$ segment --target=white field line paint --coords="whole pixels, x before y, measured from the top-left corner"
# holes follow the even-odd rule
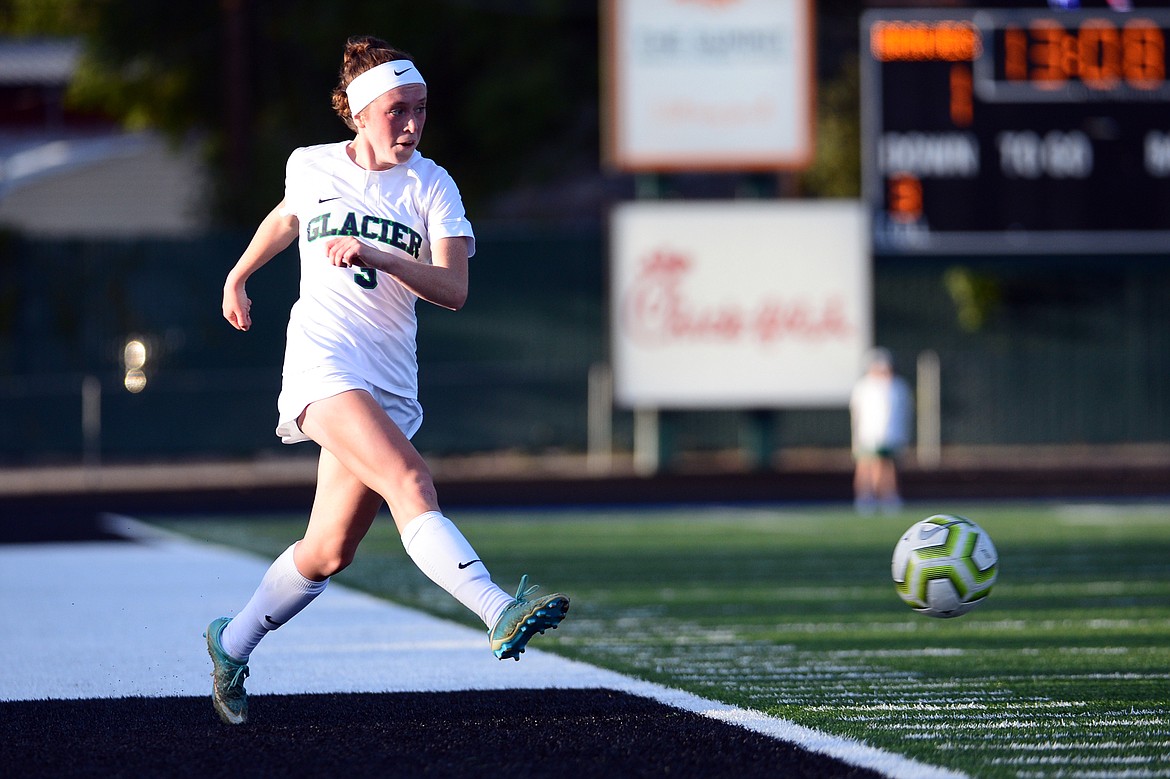
[[[979,751],[994,749],[1010,751],[1028,749],[1027,744],[1034,745],[1056,743],[1049,740],[1028,741],[1027,738],[1041,739],[1046,738],[1038,734],[1016,733],[1008,731],[1000,733],[987,733],[979,734],[973,739],[964,739],[964,744],[953,748]],[[1123,742],[1116,740],[1119,735],[1117,731],[1089,730],[1085,732],[1052,731],[1047,735],[1047,739],[1066,737],[1086,738],[1095,736],[1113,738],[1114,741],[1101,742],[1106,745],[1092,748],[1106,750],[1112,748],[1121,749],[1163,747],[1170,746],[1170,742],[1138,740]],[[939,733],[954,733],[954,729],[931,728],[915,733],[904,734],[906,738],[920,740],[930,738],[937,738]],[[880,721],[877,726],[885,726]],[[1077,749],[1075,745],[1068,749]],[[1039,747],[1033,751],[1042,751]]]
[[[1151,758],[1140,756],[1116,757],[1049,757],[1030,756],[1018,758],[993,758],[987,761],[989,764],[996,765],[1024,766],[1031,765],[1093,765],[1138,765],[1152,762]]]
[[[1050,647],[1046,646],[1003,649],[947,647],[929,647],[913,649],[833,650],[822,652],[803,652],[818,657],[844,658],[865,657],[899,658],[906,657],[958,657],[975,655],[1024,653],[1036,655],[1056,651],[1068,655],[1112,655],[1148,653],[1155,650],[1145,647],[1105,646],[1075,647]],[[793,644],[754,646],[759,626],[728,626],[713,630],[696,624],[676,623],[667,630],[644,625],[643,634],[654,637],[658,642],[668,641],[677,646],[714,649],[725,648],[728,641],[739,641],[737,655],[756,649],[770,656],[781,654],[800,655]],[[1076,623],[1047,621],[1043,622],[985,623],[981,625],[1013,630],[1042,628],[1047,629],[1116,629],[1161,628],[1170,625],[1170,619],[1104,620],[1096,619]],[[816,630],[818,623],[776,623],[775,628],[803,632],[829,632]],[[642,647],[632,646],[623,649],[628,652],[649,651]],[[878,624],[859,625],[865,630],[877,630]],[[686,636],[674,635],[677,630],[690,631]],[[598,627],[596,622],[582,620],[582,624]],[[629,626],[639,625],[639,620],[629,620]],[[838,623],[833,628],[844,628],[844,624]],[[895,630],[901,630],[901,626],[890,626]],[[654,614],[648,614],[647,619],[653,619]]]
[[[1074,506],[1061,506],[1055,514],[1059,523],[1071,526],[1121,526],[1132,527],[1138,524],[1159,527],[1170,524],[1170,515],[1164,506],[1150,507],[1144,512],[1140,507],[1130,506],[1082,505]]]
[[[1162,589],[1166,587],[1164,580],[1130,579],[1125,581],[1110,580],[1052,583],[1020,583],[1011,585],[1012,594],[1045,595],[1115,595],[1130,592],[1142,592],[1151,589]]]
[[[1148,716],[1149,712],[1123,710],[1096,714],[1088,713],[1078,706],[1063,707],[1059,705],[1048,711],[1036,710],[1021,706],[1005,706],[987,712],[963,711],[964,723],[956,723],[955,727],[981,727],[983,723],[998,723],[1007,722],[1006,717],[1025,718],[1038,722],[1042,721],[1060,723],[1073,720],[1086,726],[1093,725],[1107,726],[1121,724],[1159,724],[1170,720],[1158,713]],[[919,711],[908,706],[903,712],[893,708],[883,711],[870,711],[869,716],[876,720],[887,719],[910,718],[925,725],[929,723],[940,722],[947,723],[951,718],[944,712]],[[852,710],[851,707],[823,707],[822,710]],[[817,711],[810,707],[809,711]]]
[[[1162,618],[1153,619],[1145,618],[1134,619],[1122,618],[1116,619],[1071,620],[1035,620],[1013,619],[973,621],[967,624],[972,631],[991,634],[1003,632],[1036,632],[1070,628],[1100,630],[1131,630],[1137,628],[1162,628],[1170,623],[1170,619]],[[780,633],[784,632],[808,634],[841,633],[860,634],[867,632],[887,632],[916,633],[937,624],[921,622],[924,618],[916,617],[903,623],[880,622],[778,622],[769,624],[768,633]],[[740,629],[733,626],[720,629],[741,637],[759,632],[759,626],[751,626]],[[692,643],[703,643],[702,638],[691,638]],[[965,650],[973,653],[984,650]]]
[[[831,735],[753,710],[749,710],[714,702],[689,693],[646,682],[635,681],[633,685],[626,687],[624,691],[650,698],[671,706],[732,724],[800,746],[811,751],[834,757],[852,765],[869,768],[891,776],[918,779],[947,779],[966,776],[960,773],[920,763],[880,749],[873,748],[851,739]]]
[[[836,650],[820,653],[819,656],[838,658],[874,657],[885,658],[920,657],[959,657],[979,651],[960,648],[953,648],[937,647],[933,648],[890,650]]]
[[[1046,674],[1040,673],[1032,675],[1013,675],[995,676],[996,680],[1009,681],[1029,681],[1034,682],[1041,679],[1084,680],[1131,681],[1170,679],[1170,673],[1146,673],[1124,672],[1113,672],[1111,673],[1064,674]]]
[[[208,696],[210,666],[202,633],[210,620],[244,604],[268,566],[268,561],[236,550],[196,542],[117,517],[118,532],[134,535],[135,543],[103,542],[0,546],[6,626],[0,637],[7,672],[0,679],[0,700]],[[795,723],[640,680],[530,648],[521,663],[497,661],[488,650],[486,634],[334,584],[312,606],[255,649],[247,688],[252,696],[337,692],[414,692],[501,689],[611,689],[651,699],[794,744],[897,779],[938,779],[963,776],[846,738],[827,734]]]
[[[854,586],[821,586],[770,585],[746,589],[750,593],[760,593],[783,600],[804,600],[822,602],[836,599],[868,597],[872,591],[870,587]],[[706,586],[695,586],[687,588],[660,589],[658,593],[676,598],[683,592],[689,599],[701,594],[708,596],[711,602],[716,602],[726,597],[726,589]]]
[[[1167,779],[1170,775],[1170,770],[1151,771],[1146,769],[1137,770],[1133,769],[1115,770],[1071,770],[1063,770],[1057,775],[1062,779]],[[1049,771],[1035,772],[1019,769],[1016,774],[1017,779],[1050,779],[1055,775]]]
[[[916,718],[923,712],[945,712],[975,710],[985,711],[1001,708],[976,701],[969,701],[955,704],[902,703],[885,703],[854,705],[846,707],[849,711],[868,712],[892,712],[901,714],[912,713]],[[1012,703],[1009,707],[1014,709],[1073,708],[1083,708],[1089,704],[1082,702],[1045,701]],[[820,711],[841,710],[838,706],[809,707],[809,711]]]
[[[998,746],[1001,748],[1029,752],[1054,752],[1069,751],[1084,752],[1114,750],[1127,750],[1137,748],[1165,748],[1170,747],[1170,741],[1138,741],[1120,742],[1116,741],[1104,742],[1029,742],[1011,741]],[[977,750],[986,749],[986,745],[974,744],[954,745],[955,750]]]
[[[981,721],[956,723],[940,720],[940,724],[927,724],[920,721],[905,723],[900,723],[893,721],[883,721],[883,727],[890,730],[946,732],[1000,730],[1018,730],[1029,732],[1064,723],[1063,718],[1055,718],[1047,719],[1016,719],[997,720],[990,718],[973,718]],[[1071,724],[1082,730],[1087,727],[1119,727],[1148,726],[1162,724],[1162,719],[1123,718],[1099,719],[1078,716]]]
[[[1142,627],[1162,627],[1170,623],[1170,619],[1161,618],[1155,619],[1144,618],[1134,619],[1123,618],[1117,619],[1067,620],[1004,620],[972,622],[971,626],[981,632],[991,633],[1000,632],[1033,632],[1074,627],[1081,629],[1132,629]],[[873,623],[780,622],[772,626],[775,632],[788,631],[810,633],[881,631],[891,630],[912,633],[929,623],[909,622],[905,624]]]

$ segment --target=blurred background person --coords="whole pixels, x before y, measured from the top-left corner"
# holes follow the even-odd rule
[[[898,456],[909,443],[913,402],[906,381],[895,374],[892,355],[888,349],[878,347],[868,352],[866,372],[852,389],[850,404],[852,451],[855,462],[854,487],[855,506],[860,513],[871,514],[878,509],[890,513],[900,510],[902,503],[898,487],[896,463]]]

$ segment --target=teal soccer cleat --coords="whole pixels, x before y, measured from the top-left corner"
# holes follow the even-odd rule
[[[231,621],[230,617],[220,617],[211,622],[205,634],[209,654],[213,663],[212,677],[213,681],[212,699],[215,710],[223,722],[233,725],[242,724],[247,721],[248,705],[244,682],[249,673],[248,665],[230,656],[224,651],[220,642],[220,637],[224,627]]]
[[[538,589],[538,584],[528,588],[528,574],[522,576],[514,601],[507,606],[489,633],[490,644],[493,652],[498,659],[512,658],[518,661],[529,640],[537,633],[543,634],[547,629],[555,629],[568,613],[569,599],[566,595],[555,593],[529,600],[529,596]]]

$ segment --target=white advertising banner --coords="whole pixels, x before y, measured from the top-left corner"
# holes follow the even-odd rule
[[[812,159],[814,111],[814,24],[811,0],[608,0],[605,5],[608,29],[606,117],[608,161],[617,168],[632,171],[718,169],[768,169],[805,167]]]
[[[616,403],[627,408],[729,408],[834,407],[845,405],[872,341],[871,277],[864,209],[858,200],[823,201],[713,201],[637,202],[620,205],[611,213],[611,341]]]

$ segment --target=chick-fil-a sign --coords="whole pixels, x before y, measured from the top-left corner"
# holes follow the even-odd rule
[[[737,298],[722,302],[709,303],[692,299],[683,288],[695,262],[688,254],[659,250],[647,257],[622,303],[623,331],[633,340],[645,345],[666,345],[679,340],[736,342],[751,341],[766,344],[784,339],[822,340],[827,339],[847,340],[857,325],[850,321],[843,296],[839,294],[819,300],[797,295],[768,297],[755,300]]]
[[[860,207],[853,201],[777,203],[693,202],[633,203],[616,208],[612,221],[611,323],[617,400],[631,407],[736,407],[833,406],[845,403],[871,338],[869,268]]]

